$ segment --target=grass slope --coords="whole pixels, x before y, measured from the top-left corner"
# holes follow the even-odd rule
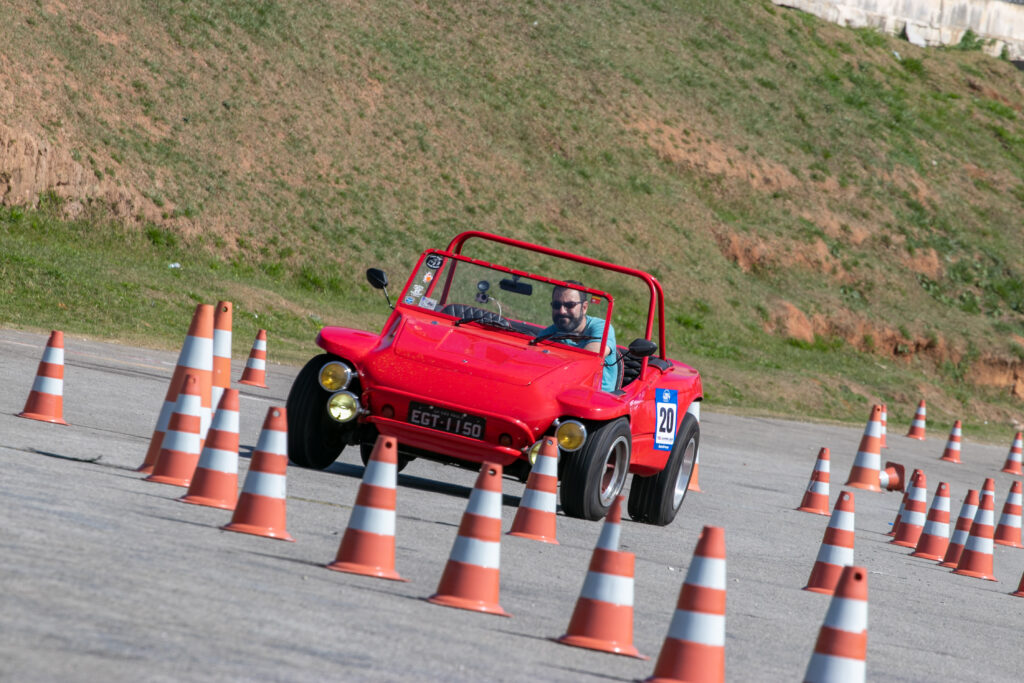
[[[1024,385],[1024,77],[1010,65],[972,50],[923,50],[875,32],[847,30],[765,2],[388,2],[304,3],[285,0],[191,0],[98,2],[13,0],[0,7],[0,122],[66,150],[99,180],[133,195],[133,219],[115,221],[100,200],[75,216],[64,199],[46,195],[38,208],[0,208],[0,323],[175,347],[196,301],[234,300],[236,354],[245,354],[257,328],[269,329],[271,359],[297,362],[311,355],[314,332],[322,323],[376,328],[387,310],[361,278],[364,267],[380,264],[399,282],[422,247],[443,245],[459,230],[478,227],[648,269],[669,292],[670,354],[703,370],[709,407],[861,422],[871,402],[887,401],[890,424],[908,423],[919,398],[927,398],[933,425],[963,419],[966,432],[1003,440],[1022,404],[1009,393],[1016,373]]]

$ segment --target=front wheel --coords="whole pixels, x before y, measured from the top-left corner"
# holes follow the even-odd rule
[[[700,436],[699,424],[692,414],[687,413],[679,427],[673,447],[666,465],[660,473],[647,477],[633,476],[628,503],[628,511],[631,518],[635,521],[664,526],[673,521],[686,495],[693,472]]]
[[[561,485],[561,502],[564,513],[572,517],[595,520],[603,518],[622,488],[629,470],[632,440],[628,421],[624,418],[619,418],[596,429],[580,452],[566,456]]]
[[[348,441],[352,426],[341,425],[330,418],[326,406],[330,394],[320,386],[318,379],[319,372],[326,363],[339,360],[335,355],[321,354],[311,359],[297,375],[290,390],[286,405],[288,429],[288,456],[290,461],[299,466],[317,469],[325,469],[335,461]]]

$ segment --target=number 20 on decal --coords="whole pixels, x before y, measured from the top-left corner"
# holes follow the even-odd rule
[[[675,440],[678,411],[677,390],[659,389],[656,392],[656,428],[654,449],[659,450],[671,450]]]

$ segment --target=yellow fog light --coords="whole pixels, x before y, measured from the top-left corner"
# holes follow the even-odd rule
[[[340,391],[331,395],[327,403],[327,409],[331,418],[340,423],[347,423],[356,417],[360,410],[360,405],[358,400],[355,395],[350,392],[344,391]]]
[[[354,375],[353,369],[341,362],[333,361],[326,364],[321,368],[318,379],[320,384],[325,390],[333,392],[342,390],[347,388],[351,381]]]
[[[579,450],[585,443],[587,435],[586,429],[582,423],[574,420],[567,420],[559,423],[556,428],[555,435],[557,441],[560,448],[565,451],[572,452]]]
[[[535,464],[537,458],[542,445],[542,439],[536,442],[528,449],[527,454],[528,459],[531,466]]]

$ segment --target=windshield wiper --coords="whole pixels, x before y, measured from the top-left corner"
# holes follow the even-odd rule
[[[554,331],[546,334],[539,335],[530,341],[528,345],[535,345],[542,341],[551,341],[572,340],[576,341],[600,339],[601,338],[575,333],[570,333]]]

